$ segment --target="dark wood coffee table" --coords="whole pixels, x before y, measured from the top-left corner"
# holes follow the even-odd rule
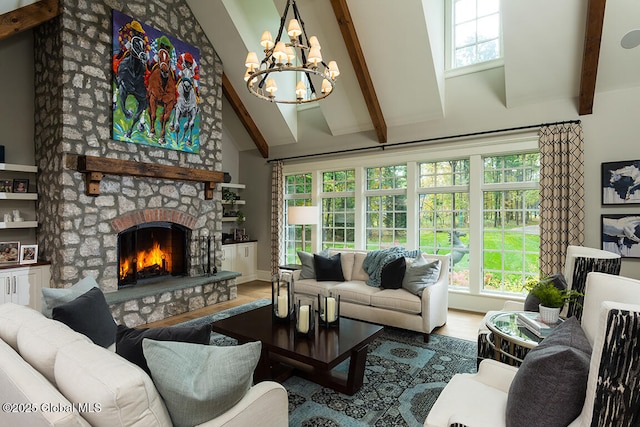
[[[262,354],[254,375],[254,382],[270,379],[281,382],[292,375],[297,375],[345,394],[352,395],[362,386],[364,375],[368,345],[383,332],[383,327],[349,318],[340,318],[338,327],[325,328],[316,324],[313,337],[305,337],[296,335],[293,322],[280,323],[272,321],[272,306],[270,305],[243,313],[212,323],[212,330],[236,339],[241,343],[256,341],[262,341]],[[348,375],[334,370],[337,365],[350,357]]]

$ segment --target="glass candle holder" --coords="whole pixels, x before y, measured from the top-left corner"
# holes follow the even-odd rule
[[[315,312],[314,301],[308,299],[306,300],[297,300],[295,307],[295,326],[297,335],[308,336],[312,336],[314,332],[315,322]]]
[[[331,293],[328,297],[324,297],[319,294],[318,297],[318,305],[319,321],[322,326],[328,327],[337,326],[339,325],[340,309],[340,295],[336,299]]]
[[[293,301],[293,285],[292,287],[293,280],[291,276],[287,277],[281,277],[276,275],[272,279],[272,309],[273,319],[276,321],[280,321],[287,322],[293,319],[294,312]]]

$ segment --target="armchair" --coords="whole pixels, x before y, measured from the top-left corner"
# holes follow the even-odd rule
[[[571,423],[570,427],[597,425],[639,425],[640,421],[640,382],[637,371],[640,358],[640,348],[636,339],[640,334],[640,280],[593,272],[587,276],[583,316],[581,325],[592,348],[587,384],[586,396],[581,414]],[[507,425],[506,410],[509,388],[519,369],[493,360],[483,360],[477,374],[456,374],[441,393],[424,423],[424,427],[477,426],[499,427]]]

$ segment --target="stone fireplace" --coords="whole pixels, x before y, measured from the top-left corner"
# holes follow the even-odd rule
[[[222,211],[220,190],[201,182],[188,180],[106,174],[98,181],[99,195],[89,195],[92,184],[86,174],[78,171],[78,157],[87,156],[180,168],[186,171],[222,171],[221,155],[222,119],[222,63],[184,0],[134,0],[126,2],[103,0],[80,2],[60,0],[61,16],[34,29],[35,105],[35,156],[39,171],[37,184],[39,194],[37,214],[40,225],[36,236],[42,258],[51,261],[51,287],[68,287],[88,275],[95,277],[110,304],[115,318],[129,325],[146,323],[185,311],[234,298],[236,293],[235,277],[203,277],[203,259],[199,243],[200,236],[211,235],[215,264],[220,268]],[[119,10],[168,33],[200,49],[200,80],[201,112],[200,153],[194,154],[113,140],[111,136],[112,93],[113,83],[111,68],[111,8]],[[134,293],[122,284],[121,248],[118,244],[119,234],[126,235],[133,226],[143,234],[150,222],[161,222],[181,230],[184,253],[179,273],[175,273],[173,252],[168,274],[159,276],[163,281],[154,288],[137,280],[136,286],[146,291]],[[147,270],[162,268],[162,257]],[[135,245],[146,237],[126,241],[125,245]]]

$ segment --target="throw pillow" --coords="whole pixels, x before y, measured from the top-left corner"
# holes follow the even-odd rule
[[[529,311],[538,312],[540,302],[539,298],[533,295],[528,294],[525,300],[524,305],[524,310]],[[567,289],[568,285],[562,273],[557,273],[550,276],[546,279],[552,281],[555,287],[561,290]]]
[[[535,348],[528,353],[513,380],[508,393],[506,412],[506,427],[527,427],[531,426],[562,427],[569,425],[581,412],[584,404],[589,370],[591,348],[585,335],[576,318],[572,317],[561,324]]]
[[[302,268],[298,279],[314,279],[316,278],[314,258],[314,254],[307,252],[301,251],[297,252],[299,258],[301,262]],[[318,253],[320,255],[325,257],[329,256],[329,249],[327,248]]]
[[[257,365],[261,352],[261,342],[253,342],[236,346],[220,347],[168,341],[155,341],[148,339],[142,339],[143,353],[150,369],[152,378],[166,405],[174,426],[194,426],[215,418],[228,410],[240,401],[252,384],[253,371]]]
[[[94,287],[99,288],[98,284],[92,276],[88,276],[68,288],[42,288],[42,312],[46,317],[51,318],[53,308],[64,303],[71,301]]]
[[[84,334],[96,344],[106,348],[113,344],[116,338],[116,326],[103,293],[99,288],[91,288],[90,290],[73,300],[53,308],[52,318],[65,324],[77,332]]]
[[[404,257],[402,257],[387,263],[383,267],[381,273],[381,287],[387,289],[398,289],[402,287],[402,283],[405,275],[406,269],[406,261]]]
[[[175,327],[153,328],[132,328],[122,325],[117,325],[116,344],[116,353],[133,363],[139,366],[149,374],[151,373],[143,354],[142,343],[143,339],[147,338],[158,341],[170,341],[185,342],[208,345],[210,341],[211,331],[211,326],[208,324],[196,327]]]
[[[394,247],[371,251],[367,255],[363,263],[363,268],[370,278],[366,282],[368,286],[381,287],[381,275],[382,267],[389,262],[401,257],[404,257],[405,251],[404,247]]]
[[[421,297],[425,288],[437,282],[440,274],[440,260],[435,259],[427,261],[423,256],[418,256],[407,268],[402,283],[403,288],[412,293]]]
[[[341,263],[341,254],[338,253],[331,257],[326,257],[318,254],[314,254],[314,262],[317,281],[345,281]]]

